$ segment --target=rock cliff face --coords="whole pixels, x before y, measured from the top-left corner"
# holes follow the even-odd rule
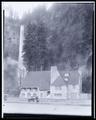
[[[20,35],[19,30],[20,32],[19,28],[20,29],[18,20],[14,20],[10,18],[5,18],[4,25],[4,39],[3,46],[4,44],[3,54],[4,52],[3,56],[4,54],[3,64],[4,80],[3,78],[4,86],[4,94],[15,95],[17,95],[19,91],[18,82],[17,75],[18,63],[19,47],[19,37],[20,37],[19,33]]]
[[[19,94],[19,88],[18,83],[17,79],[18,81],[17,76],[17,72],[18,66],[17,65],[17,61],[12,59],[13,58],[7,57],[8,58],[4,59],[3,63],[4,63],[3,71],[5,72],[3,72],[4,76],[3,79],[4,77],[3,81],[4,85],[4,94],[6,94],[14,96]]]
[[[5,17],[4,26],[4,55],[5,57],[8,56],[12,58],[13,59],[18,60],[19,48],[19,41],[20,34],[19,30],[20,32],[19,28],[20,30],[19,23],[19,22],[15,20],[8,18]]]

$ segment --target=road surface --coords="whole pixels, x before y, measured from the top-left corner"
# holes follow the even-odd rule
[[[37,114],[35,113],[40,114],[51,114],[66,115],[79,115],[84,116],[82,115],[86,116],[84,115],[89,116],[91,116],[91,106],[81,106],[77,105],[79,106],[74,105],[76,106],[70,105],[60,105],[56,104],[58,105],[47,104],[43,104],[37,103],[39,104],[33,103],[35,104],[27,103],[5,103],[3,106],[3,113],[20,113]]]

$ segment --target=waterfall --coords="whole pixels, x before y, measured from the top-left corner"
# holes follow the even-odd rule
[[[23,57],[22,59],[23,51],[23,46],[24,34],[24,27],[25,26],[21,25],[20,30],[20,37],[19,50],[19,65],[21,65],[22,67],[23,63]]]
[[[24,78],[26,74],[26,69],[23,64],[23,51],[24,37],[24,25],[21,25],[20,28],[20,37],[19,48],[19,52],[18,65],[18,74],[19,82],[21,85],[21,83]]]

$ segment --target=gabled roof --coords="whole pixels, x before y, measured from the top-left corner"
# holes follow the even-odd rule
[[[21,87],[24,88],[32,88],[36,87],[40,89],[41,90],[49,90],[50,88],[50,83],[51,77],[50,79],[51,75],[50,77],[50,71],[30,71],[32,72],[28,72],[25,78],[21,83]]]
[[[32,88],[36,87],[43,91],[47,90],[51,90],[50,89],[51,75],[51,72],[49,71],[30,71],[32,72],[28,72],[24,80],[21,81],[21,87],[24,88]],[[69,77],[68,84],[73,85],[79,84],[79,74],[77,70],[73,71],[59,71],[60,75],[61,76],[57,76],[59,77],[51,84],[53,86],[61,86],[66,85],[66,81],[64,81],[65,77],[65,73],[69,73]]]
[[[65,81],[63,80],[61,76],[58,76],[56,80],[50,85],[55,86],[61,86],[66,85]]]
[[[61,86],[66,85],[65,77],[65,73],[69,73],[69,76],[68,85],[74,85],[79,84],[79,75],[78,71],[68,71],[70,72],[66,71],[59,71],[60,75],[61,76],[57,76],[59,77],[50,85],[55,86]]]

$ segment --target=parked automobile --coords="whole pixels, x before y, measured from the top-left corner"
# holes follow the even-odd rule
[[[32,95],[29,99],[28,97],[28,102],[32,102],[31,101],[35,102],[39,102],[39,97],[35,94],[33,94],[33,97]]]

